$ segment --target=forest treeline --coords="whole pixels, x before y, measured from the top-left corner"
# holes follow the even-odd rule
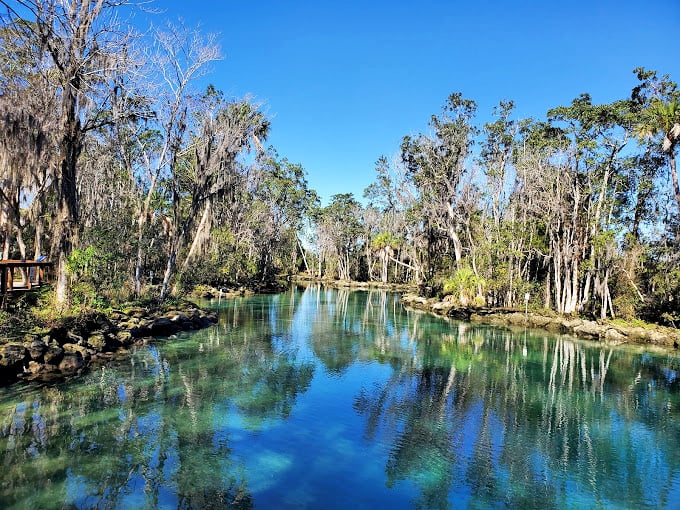
[[[304,169],[266,144],[271,124],[262,106],[247,98],[229,98],[209,82],[209,65],[221,57],[214,36],[180,25],[158,24],[139,33],[126,21],[138,7],[124,0],[0,0],[3,9],[0,30],[0,232],[3,258],[48,256],[55,264],[55,301],[93,306],[152,294],[162,300],[202,284],[218,287],[275,280],[300,273],[321,278],[420,284],[423,293],[445,295],[462,305],[521,306],[528,296],[531,307],[603,317],[643,318],[675,325],[680,301],[680,263],[678,248],[680,194],[675,157],[680,136],[680,93],[671,78],[643,68],[636,69],[637,85],[610,104],[594,104],[588,93],[576,97],[570,105],[553,107],[543,119],[515,119],[512,101],[502,101],[494,110],[491,122],[478,122],[476,103],[456,92],[445,98],[442,110],[431,116],[427,133],[405,136],[393,156],[377,159],[374,180],[361,199],[350,194],[336,194],[326,207],[308,185]]]

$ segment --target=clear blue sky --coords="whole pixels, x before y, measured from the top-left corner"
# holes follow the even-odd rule
[[[494,105],[504,98],[514,100],[518,118],[543,117],[549,108],[569,103],[582,92],[589,92],[597,104],[627,96],[636,82],[632,70],[640,65],[680,81],[680,0],[583,0],[556,2],[547,0],[417,1],[287,1],[263,0],[254,2],[165,0],[153,4],[164,12],[160,17],[175,21],[181,17],[189,27],[200,23],[205,32],[217,32],[225,60],[215,63],[209,81],[229,96],[251,95],[265,104],[273,123],[269,141],[281,155],[304,166],[311,187],[318,191],[326,203],[331,194],[351,192],[361,199],[364,188],[374,180],[374,163],[379,156],[397,154],[402,136],[426,130],[429,117],[439,111],[448,95],[456,90],[479,104],[479,120],[487,121]]]

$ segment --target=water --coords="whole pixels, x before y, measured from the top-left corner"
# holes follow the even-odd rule
[[[674,353],[645,353],[639,349],[608,347],[535,331],[510,330],[450,321],[401,309],[396,294],[308,289],[303,291],[222,302],[219,325],[135,349],[134,353],[72,382],[50,387],[16,385],[0,390],[0,508],[504,508],[680,508],[680,357]]]

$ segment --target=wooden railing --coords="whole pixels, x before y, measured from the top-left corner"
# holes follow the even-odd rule
[[[39,287],[47,281],[46,272],[52,265],[52,262],[33,260],[0,260],[0,302],[4,304],[5,300],[7,294],[16,291],[24,291]],[[19,278],[15,278],[15,271],[20,270]]]

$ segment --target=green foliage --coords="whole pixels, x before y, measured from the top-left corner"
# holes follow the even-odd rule
[[[450,295],[460,304],[464,306],[471,304],[475,306],[482,306],[484,303],[484,299],[480,292],[480,286],[483,290],[487,284],[485,279],[480,276],[476,275],[470,267],[465,266],[453,272],[452,276],[444,281],[442,291],[444,296]]]
[[[402,242],[402,240],[393,234],[389,232],[380,232],[372,239],[371,243],[371,247],[375,250],[380,250],[386,247],[390,247],[391,249],[396,250]]]
[[[103,294],[108,287],[99,287],[104,283],[102,275],[106,273],[107,257],[102,257],[99,251],[91,245],[86,248],[74,250],[67,260],[67,269],[71,278],[70,297],[71,304],[76,310],[89,308],[97,310],[102,310],[109,306],[109,299]]]
[[[75,249],[67,259],[67,269],[70,275],[75,279],[92,278],[96,269],[97,261],[97,252],[95,246],[88,246],[86,249]]]

